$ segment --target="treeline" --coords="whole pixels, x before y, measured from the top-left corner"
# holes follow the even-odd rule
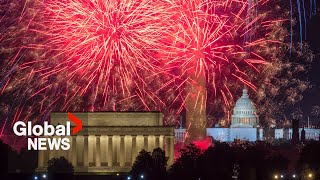
[[[286,147],[272,146],[263,142],[259,142],[254,144],[246,144],[232,145],[225,143],[216,143],[203,152],[193,144],[188,145],[180,150],[180,155],[172,166],[168,168],[165,163],[167,159],[163,152],[162,157],[153,158],[154,152],[150,153],[143,151],[140,152],[132,168],[130,179],[139,179],[139,175],[143,175],[145,179],[178,179],[193,180],[197,179],[220,180],[231,180],[236,177],[239,180],[268,180],[277,178],[280,179],[291,179],[293,175],[296,179],[308,179],[310,174],[312,174],[312,179],[320,179],[320,144],[315,142],[305,146],[293,146],[290,148]],[[152,164],[158,164],[154,167]],[[166,171],[163,169],[169,169]]]

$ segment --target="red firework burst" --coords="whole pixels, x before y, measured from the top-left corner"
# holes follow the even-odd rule
[[[175,108],[174,113],[180,112],[184,107],[205,110],[207,91],[215,96],[220,96],[229,109],[235,87],[244,84],[255,90],[256,88],[250,77],[260,73],[259,66],[270,61],[268,58],[278,53],[269,47],[281,42],[273,36],[273,24],[283,21],[282,19],[270,19],[268,12],[258,13],[257,6],[264,6],[269,0],[256,1],[222,0],[151,0],[124,1],[116,0],[49,0],[38,4],[25,25],[28,30],[22,39],[26,38],[30,32],[38,39],[23,45],[23,50],[27,50],[32,56],[27,57],[15,64],[18,58],[11,59],[10,64],[17,70],[13,73],[12,68],[6,71],[11,78],[6,80],[1,92],[8,96],[23,97],[18,101],[7,103],[15,107],[10,114],[14,114],[12,122],[19,120],[27,120],[36,115],[35,121],[44,120],[40,117],[48,116],[51,110],[65,111],[70,110],[82,111],[105,110],[127,110],[123,102],[135,98],[140,101],[128,101],[135,106],[132,110],[161,110],[170,111]],[[185,105],[191,97],[192,105]],[[114,108],[117,104],[121,104],[119,108]]]
[[[258,2],[254,1],[237,1],[233,0],[225,1],[200,0],[186,1],[173,1],[173,11],[179,13],[174,16],[176,19],[176,25],[174,30],[172,43],[175,43],[175,48],[173,53],[177,55],[169,62],[178,66],[182,70],[180,76],[186,78],[190,78],[190,74],[194,74],[196,77],[200,76],[201,72],[205,72],[206,79],[212,88],[215,95],[221,93],[225,101],[226,105],[230,105],[226,97],[227,93],[231,97],[233,96],[227,85],[228,80],[236,80],[256,91],[256,86],[251,82],[249,76],[253,75],[247,73],[248,68],[253,70],[258,74],[260,71],[258,66],[266,64],[270,61],[268,53],[273,54],[269,48],[276,44],[283,44],[283,40],[272,39],[272,24],[283,21],[285,21],[279,18],[272,19],[264,13],[257,14],[257,5],[264,5],[267,1]]]
[[[167,27],[166,22],[167,16],[165,3],[158,1],[124,1],[110,0],[104,1],[100,0],[96,1],[84,0],[68,0],[64,1],[48,1],[43,5],[46,7],[43,13],[46,18],[39,23],[45,28],[42,31],[34,30],[43,34],[48,38],[44,47],[54,52],[52,57],[54,64],[48,59],[43,64],[50,69],[44,69],[41,78],[59,74],[64,74],[63,80],[75,85],[74,92],[78,95],[83,96],[89,91],[94,95],[93,102],[102,95],[104,101],[103,105],[106,106],[108,96],[107,92],[111,90],[114,94],[121,93],[128,97],[134,96],[134,92],[132,92],[132,86],[136,86],[139,90],[144,91],[144,89],[138,86],[145,83],[139,72],[144,71],[148,72],[150,76],[155,73],[159,73],[159,67],[160,63],[157,57],[157,53],[164,48],[163,38],[166,32]],[[74,98],[67,100],[63,109],[67,109]],[[89,88],[95,86],[93,91]],[[140,81],[139,85],[135,84]]]
[[[186,125],[190,134],[191,139],[197,137],[201,139],[205,136],[205,127],[207,126],[206,107],[208,96],[207,90],[209,91],[214,102],[220,96],[226,107],[226,112],[228,115],[232,104],[234,91],[246,85],[256,92],[257,89],[252,80],[259,75],[262,66],[271,62],[270,55],[279,52],[276,50],[270,52],[270,48],[283,43],[283,41],[274,38],[273,29],[273,25],[285,21],[279,18],[272,18],[265,13],[258,13],[258,7],[263,5],[269,1],[237,1],[233,0],[227,1],[197,0],[188,1],[184,0],[176,0],[172,2],[171,10],[174,14],[172,17],[176,24],[172,30],[171,43],[175,48],[169,51],[171,59],[166,61],[169,66],[179,69],[179,78],[185,79],[178,86],[184,88],[184,94],[185,104],[187,111],[187,120]]]

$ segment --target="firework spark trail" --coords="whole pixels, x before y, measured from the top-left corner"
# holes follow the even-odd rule
[[[265,0],[260,1],[252,0],[247,1],[231,0],[226,1],[214,0],[152,0],[125,1],[115,0],[67,0],[27,1],[21,4],[17,1],[11,0],[10,9],[18,12],[13,19],[3,16],[1,21],[18,23],[7,29],[1,26],[0,44],[4,47],[0,51],[7,59],[5,64],[0,64],[5,69],[0,74],[0,96],[5,102],[0,104],[3,117],[15,116],[15,120],[21,119],[25,120],[32,119],[40,123],[53,110],[62,111],[145,110],[157,110],[175,112],[169,116],[174,120],[185,107],[189,98],[198,98],[199,102],[192,105],[206,110],[205,101],[209,92],[213,92],[215,102],[222,102],[231,107],[235,92],[245,85],[260,93],[257,86],[267,82],[255,83],[254,79],[266,72],[260,67],[279,65],[274,62],[281,50],[280,46],[286,35],[282,30],[282,23],[287,20],[271,14],[273,9],[263,10],[271,1]],[[202,75],[205,81],[197,91],[206,91],[195,96],[186,90]],[[5,124],[11,124],[13,120],[6,118]]]
[[[161,41],[166,32],[167,25],[165,23],[167,14],[165,13],[166,6],[158,1],[116,1],[112,0],[108,1],[75,1],[54,1],[46,2],[46,8],[45,15],[49,20],[41,22],[43,26],[47,26],[50,28],[40,32],[49,37],[48,48],[57,47],[55,50],[58,52],[57,58],[61,59],[58,65],[52,69],[48,75],[52,75],[67,71],[71,74],[66,75],[67,81],[79,84],[79,80],[85,82],[84,86],[78,86],[75,92],[84,95],[88,92],[91,85],[96,84],[93,90],[94,97],[93,104],[96,100],[97,96],[102,94],[105,103],[108,97],[106,93],[111,87],[114,94],[119,93],[118,89],[113,89],[120,80],[121,94],[128,96],[133,96],[134,92],[130,92],[132,84],[136,85],[137,91],[137,95],[148,111],[149,108],[142,96],[142,92],[149,94],[138,86],[146,84],[138,71],[147,71],[151,74],[157,70],[155,64],[159,63],[155,56],[164,45]],[[74,95],[65,102],[63,109],[68,109],[70,104],[76,96]],[[140,80],[139,84],[132,82]],[[153,101],[154,97],[150,97]]]
[[[257,88],[251,80],[250,76],[259,76],[261,66],[268,64],[270,59],[264,58],[267,54],[272,52],[267,49],[275,44],[282,44],[282,40],[272,39],[269,35],[272,30],[271,24],[283,22],[284,20],[280,18],[265,18],[265,14],[257,14],[257,5],[261,5],[256,1],[232,1],[188,0],[175,0],[171,2],[172,6],[171,11],[176,14],[172,16],[176,26],[173,26],[171,40],[174,47],[167,57],[172,57],[168,62],[167,66],[178,67],[180,71],[179,78],[188,80],[184,86],[184,96],[186,100],[187,124],[185,125],[192,127],[189,129],[190,137],[197,139],[203,139],[207,122],[205,108],[207,100],[207,90],[213,88],[216,97],[221,97],[228,108],[227,113],[230,111],[230,101],[233,97],[232,92],[227,84],[231,82],[241,87],[245,85],[257,92]]]
[[[299,28],[300,44],[302,44],[304,39],[305,41],[307,38],[307,17],[306,13],[307,9],[306,8],[306,4],[305,0],[296,0],[297,9],[298,15]],[[313,13],[316,14],[317,8],[316,0],[310,0],[309,4],[310,8],[309,10],[310,12],[310,19],[311,19],[313,15],[312,15]],[[292,15],[293,13],[293,0],[290,0],[290,4],[291,28],[291,38],[292,40],[293,36],[293,33],[292,26],[294,19]],[[300,51],[302,51],[302,45],[300,45]],[[293,41],[291,40],[291,46],[292,46]],[[314,9],[314,13],[313,11]]]
[[[57,52],[56,58],[62,58],[55,67],[50,70],[46,69],[40,70],[41,76],[45,78],[68,70],[70,74],[64,74],[69,82],[74,80],[78,83],[83,80],[86,86],[77,86],[73,95],[66,102],[62,109],[68,109],[76,94],[85,95],[89,90],[90,85],[96,83],[94,90],[95,97],[93,101],[94,103],[99,90],[103,87],[103,93],[110,85],[110,76],[112,70],[118,70],[121,77],[122,94],[131,94],[126,84],[132,80],[132,74],[137,74],[137,69],[149,70],[157,68],[149,61],[154,60],[153,54],[142,52],[141,48],[146,49],[157,50],[161,55],[162,38],[167,35],[165,31],[169,29],[163,20],[171,18],[163,16],[164,9],[168,6],[143,2],[137,3],[113,1],[107,2],[97,2],[73,0],[74,1],[50,1],[46,3],[45,17],[49,18],[41,23],[49,28],[42,32],[36,31],[49,37],[48,48],[54,47]],[[245,42],[245,48],[233,44],[237,43],[226,45],[218,42],[234,36],[233,33],[241,30],[241,37],[248,40],[248,34],[252,34],[253,27],[250,26],[257,22],[260,18],[252,18],[251,14],[242,16],[247,13],[244,9],[254,9],[255,3],[248,6],[246,2],[231,1],[227,3],[216,1],[195,1],[185,2],[173,1],[170,6],[179,13],[177,23],[175,42],[182,44],[184,54],[181,68],[195,70],[198,77],[201,71],[213,69],[214,74],[219,66],[219,73],[223,74],[225,64],[231,64],[230,59],[223,53],[231,49],[240,54],[246,54],[246,48],[251,47],[250,42]],[[221,15],[210,11],[221,8],[230,11],[231,6],[242,7],[234,18],[240,21],[235,24],[229,20],[229,13]],[[231,74],[242,82],[255,89],[253,84],[236,74],[236,72],[246,75],[240,70],[238,63],[232,62],[233,66],[238,70]],[[246,61],[248,65],[256,69],[255,64],[261,63],[252,57],[251,61]],[[145,107],[149,109],[144,101],[142,96],[138,95]],[[32,95],[33,96],[46,89],[44,87]],[[118,64],[120,68],[113,68]],[[225,75],[223,79],[229,79]],[[105,102],[107,97],[104,93]],[[186,71],[181,74],[188,74]],[[194,59],[199,62],[194,63]],[[138,88],[140,93],[142,89]],[[139,80],[141,77],[136,76]],[[176,50],[170,46],[169,48]]]
[[[162,45],[161,40],[163,35],[166,30],[163,21],[167,18],[163,16],[165,7],[151,1],[116,1],[112,0],[106,1],[98,1],[74,0],[72,1],[54,1],[46,2],[47,9],[45,12],[48,19],[42,22],[44,27],[48,25],[49,29],[42,32],[40,32],[50,37],[48,43],[48,48],[56,47],[57,56],[63,55],[58,65],[53,69],[49,75],[56,74],[67,70],[71,74],[67,75],[67,81],[78,80],[83,80],[88,82],[81,94],[85,93],[95,80],[99,86],[106,89],[110,81],[110,74],[117,70],[121,75],[122,93],[126,92],[130,94],[127,85],[133,75],[137,75],[138,69],[149,70],[153,70],[156,68],[153,63],[157,61],[154,56],[156,52]],[[95,87],[96,95],[99,88]]]
[[[13,101],[1,104],[1,112],[4,112],[4,117],[15,116],[9,122],[13,123],[17,120],[27,120],[33,116],[33,121],[38,122],[44,120],[43,116],[53,110],[75,110],[79,111],[110,110],[140,109],[157,110],[158,106],[152,107],[152,103],[158,103],[162,106],[170,106],[179,101],[173,92],[165,86],[170,86],[168,74],[162,75],[165,70],[158,68],[161,63],[157,58],[157,52],[167,45],[162,41],[169,26],[165,23],[169,15],[166,11],[167,6],[164,1],[118,1],[114,0],[102,1],[72,0],[68,1],[46,1],[37,3],[35,11],[30,10],[30,4],[37,2],[25,2],[23,6],[13,3],[14,8],[22,9],[17,15],[21,25],[26,29],[26,34],[13,32],[9,35],[16,37],[14,41],[9,41],[7,34],[1,35],[2,44],[9,42],[9,47],[23,47],[6,61],[11,66],[3,65],[8,70],[5,75],[1,74],[1,91],[4,96],[20,98],[19,101]],[[24,38],[32,33],[39,38],[28,42],[22,46],[15,43]],[[172,100],[165,103],[160,94],[164,91],[170,94]],[[151,81],[162,78],[164,82],[157,84]],[[121,103],[121,107],[114,106],[127,98],[126,103]],[[20,51],[28,49],[28,53],[24,56]],[[3,111],[9,103],[10,110]],[[144,106],[136,105],[138,100]],[[89,101],[89,106],[85,105],[84,101]],[[27,23],[23,23],[23,19],[27,19]],[[28,112],[22,115],[22,111]],[[24,10],[29,8],[28,13]],[[40,16],[35,18],[35,14]],[[3,16],[1,20],[7,18]],[[151,82],[154,87],[150,87]],[[3,123],[3,127],[8,123]]]
[[[44,55],[44,59],[40,59],[22,64],[19,70],[26,70],[27,76],[16,83],[39,78],[35,88],[28,87],[30,92],[29,99],[44,95],[44,99],[58,99],[58,97],[49,93],[63,94],[63,105],[60,107],[64,110],[70,109],[79,96],[85,96],[89,93],[93,95],[90,100],[94,105],[98,95],[104,99],[103,106],[109,98],[107,92],[111,90],[114,94],[120,93],[128,97],[139,97],[145,108],[149,109],[142,94],[146,94],[152,101],[162,98],[150,96],[142,86],[147,86],[145,80],[138,72],[142,70],[152,72],[159,71],[160,67],[154,65],[162,63],[156,58],[158,53],[161,58],[162,62],[167,62],[168,69],[175,67],[174,63],[179,62],[178,66],[182,72],[177,76],[184,83],[190,83],[183,78],[190,71],[195,71],[196,77],[203,71],[207,72],[209,81],[215,82],[229,79],[231,75],[254,89],[254,85],[242,76],[247,76],[241,68],[247,47],[252,48],[266,42],[262,38],[257,41],[251,41],[251,36],[256,29],[253,25],[261,18],[246,14],[252,9],[255,9],[256,3],[252,2],[249,7],[248,2],[230,1],[226,2],[218,1],[172,1],[168,2],[152,1],[117,1],[113,0],[103,1],[72,0],[63,0],[59,1],[45,1],[44,8],[40,13],[46,18],[36,23],[38,27],[30,30],[47,38],[43,43],[35,44],[29,48],[40,49],[46,48],[48,52]],[[256,64],[264,64],[258,53],[251,53],[252,57],[244,62],[256,70]],[[61,87],[61,82],[68,82],[68,87]],[[181,95],[181,90],[178,97],[186,98],[190,95]],[[228,87],[224,84],[227,93],[232,96]],[[183,84],[177,84],[177,89],[184,88]],[[132,84],[138,89],[132,93]],[[214,92],[221,92],[215,88],[220,88],[215,84]],[[120,90],[116,87],[115,82],[120,84]],[[250,40],[246,40],[242,47],[243,39],[248,39],[249,35]],[[230,68],[230,74],[223,71]],[[138,80],[142,83],[131,83]],[[169,39],[173,42],[163,42]],[[175,37],[168,37],[171,33]],[[174,56],[178,59],[170,59]],[[170,83],[163,86],[171,86]]]
[[[235,77],[241,82],[255,90],[257,88],[247,79],[248,75],[244,72],[248,66],[259,72],[257,66],[266,64],[268,60],[264,59],[265,54],[256,52],[253,50],[259,48],[261,53],[261,43],[265,46],[277,42],[266,39],[267,33],[255,34],[255,39],[253,35],[256,31],[269,29],[260,29],[253,24],[257,23],[264,24],[270,24],[281,21],[281,19],[267,20],[262,20],[264,15],[257,15],[256,10],[257,3],[252,2],[248,3],[244,1],[228,1],[228,3],[221,1],[210,1],[204,0],[200,2],[195,0],[193,1],[172,1],[173,6],[173,11],[177,12],[182,15],[173,17],[180,17],[176,20],[177,24],[174,35],[173,40],[176,44],[177,48],[173,49],[177,52],[171,52],[178,54],[176,59],[169,61],[171,63],[177,63],[182,70],[181,77],[189,78],[188,71],[194,71],[196,77],[202,72],[206,71],[208,84],[213,84],[214,92],[217,92],[216,76],[226,80],[230,79],[230,75]],[[224,91],[232,97],[230,91],[226,85],[220,88],[226,87]],[[228,104],[224,94],[223,96],[227,105]],[[226,73],[226,68],[231,73]],[[244,46],[240,45],[244,40]],[[248,8],[248,12],[243,10]],[[253,49],[248,51],[248,48]]]

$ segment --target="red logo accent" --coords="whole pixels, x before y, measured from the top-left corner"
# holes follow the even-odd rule
[[[68,113],[68,117],[71,121],[75,123],[76,125],[72,130],[72,135],[74,135],[78,133],[78,132],[82,130],[82,123],[81,119],[79,119],[71,113],[69,111]]]

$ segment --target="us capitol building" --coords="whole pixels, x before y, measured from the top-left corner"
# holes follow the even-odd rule
[[[259,119],[257,114],[257,110],[253,102],[251,101],[246,88],[244,88],[241,97],[237,100],[234,108],[232,112],[231,120],[229,128],[223,128],[218,125],[213,128],[206,128],[207,136],[211,137],[215,140],[223,142],[233,142],[234,140],[253,141],[261,140],[266,141],[271,141],[281,139],[291,140],[293,132],[291,128],[287,129],[276,129],[278,128],[262,129],[259,125]],[[304,128],[299,128],[300,137],[302,129],[306,130],[305,131],[306,139],[319,140],[320,129],[316,129],[311,126],[308,126]],[[175,129],[175,143],[183,143],[185,135],[186,130],[184,128]]]
[[[247,91],[247,89],[243,89],[243,93],[241,97],[241,98],[238,99],[235,106],[233,110],[233,114],[231,117],[231,123],[230,128],[253,128],[258,127],[259,121],[258,117],[256,113],[256,109],[253,103],[249,98]]]
[[[207,135],[212,137],[213,139],[225,142],[230,142],[236,139],[251,141],[262,140],[263,138],[263,130],[259,128],[259,120],[256,109],[254,103],[250,99],[246,87],[243,91],[242,95],[236,102],[231,119],[231,123],[229,128],[220,128],[218,125],[214,128],[207,128]]]

